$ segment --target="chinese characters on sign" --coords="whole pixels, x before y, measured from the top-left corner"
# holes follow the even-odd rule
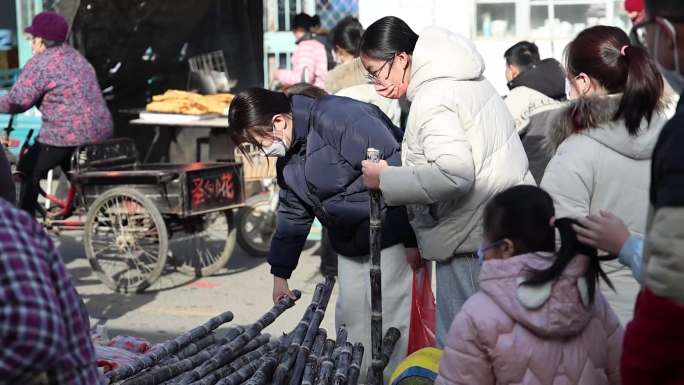
[[[235,174],[228,172],[224,172],[218,175],[199,175],[191,179],[191,195],[192,209],[195,210],[223,205],[232,203],[236,197],[236,190],[240,188],[235,185]]]

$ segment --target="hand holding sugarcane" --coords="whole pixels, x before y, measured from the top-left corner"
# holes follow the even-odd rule
[[[296,301],[296,298],[292,291],[289,288],[288,282],[286,279],[275,276],[274,277],[273,292],[272,296],[274,304],[279,302],[282,298],[288,297]]]
[[[380,175],[383,170],[389,166],[385,160],[380,160],[376,163],[369,160],[362,161],[362,166],[363,180],[365,185],[367,189],[372,190],[379,190],[380,186]]]

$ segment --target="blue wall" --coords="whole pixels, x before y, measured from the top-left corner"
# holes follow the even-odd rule
[[[37,135],[42,123],[41,117],[37,116],[18,115],[14,118],[13,127],[14,131],[11,132],[11,137],[17,139],[21,140],[21,144],[17,147],[9,150],[14,154],[17,155],[21,146],[25,140],[29,130],[33,129],[34,131],[32,142]],[[2,131],[0,133],[4,138],[6,128],[8,124],[10,116],[5,114],[0,114],[0,128]]]

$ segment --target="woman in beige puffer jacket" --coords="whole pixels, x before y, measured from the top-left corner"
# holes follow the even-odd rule
[[[548,135],[548,141],[555,154],[548,165],[540,186],[551,194],[559,217],[579,218],[605,210],[613,213],[622,219],[634,235],[644,236],[648,204],[648,194],[652,153],[661,129],[666,120],[663,110],[663,81],[654,63],[646,51],[631,44],[628,36],[620,28],[599,26],[582,31],[566,50],[566,64],[571,83],[571,104],[559,110]],[[625,301],[612,291],[603,292],[624,322],[630,320],[633,309],[633,301]],[[606,269],[617,282],[622,265],[611,261]],[[619,289],[637,288],[628,277],[627,286]]]
[[[367,186],[372,189],[380,189],[387,205],[407,205],[422,257],[437,262],[437,345],[442,346],[453,318],[467,298],[476,292],[479,267],[475,253],[482,241],[481,220],[484,204],[495,194],[518,184],[534,184],[523,147],[515,128],[513,119],[502,99],[488,80],[484,78],[484,61],[472,42],[461,36],[440,28],[428,28],[418,36],[400,18],[386,17],[371,25],[364,34],[361,45],[361,58],[364,66],[374,79],[376,90],[380,95],[396,99],[406,96],[412,102],[402,146],[402,167],[374,166],[365,162],[364,167]]]

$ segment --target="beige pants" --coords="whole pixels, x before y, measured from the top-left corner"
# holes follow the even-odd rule
[[[370,261],[368,257],[351,258],[339,256],[338,268],[339,294],[336,309],[335,327],[346,326],[349,336],[349,341],[353,343],[362,342],[365,349],[363,364],[359,383],[365,383],[367,370],[371,362],[371,339],[370,332],[371,318],[370,269]],[[401,337],[398,342],[388,365],[384,373],[384,382],[388,383],[389,378],[394,370],[405,357],[407,352],[412,290],[412,268],[406,263],[405,248],[401,245],[396,245],[382,250],[381,255],[383,332],[390,327],[396,327],[401,333]]]

